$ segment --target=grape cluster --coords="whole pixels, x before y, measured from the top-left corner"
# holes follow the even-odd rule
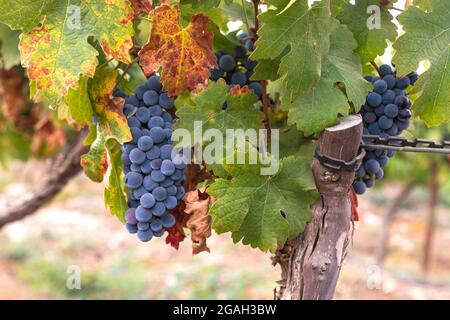
[[[163,89],[158,76],[151,76],[145,84],[137,86],[133,95],[125,95],[121,92],[115,92],[115,96],[121,96],[125,98],[124,113],[127,117],[133,140],[123,145],[121,159],[124,165],[125,183],[129,191],[128,198],[129,209],[125,213],[127,231],[137,234],[138,239],[145,242],[151,240],[153,236],[160,237],[164,234],[165,230],[175,225],[175,217],[167,211],[175,208],[184,196],[185,192],[183,186],[186,163],[182,157],[173,148],[171,138],[174,119],[168,111],[173,108],[174,102]]]
[[[212,68],[210,71],[210,79],[216,81],[221,78],[225,80],[230,89],[237,85],[241,87],[246,85],[260,98],[262,94],[262,88],[260,82],[250,80],[251,75],[252,76],[257,63],[256,61],[249,59],[249,54],[253,49],[253,41],[247,33],[242,33],[239,37],[239,39],[243,45],[236,46],[232,55],[223,50],[219,50],[215,54],[217,58],[219,68]]]
[[[366,102],[360,111],[364,121],[364,134],[378,135],[382,137],[396,136],[409,127],[411,115],[411,102],[405,90],[411,85],[415,83],[418,78],[418,74],[413,72],[402,78],[397,78],[395,73],[389,65],[384,64],[380,66],[379,71],[380,76],[368,76],[364,78],[373,84],[373,91],[368,94],[366,98]],[[381,179],[384,175],[383,167],[387,165],[389,158],[395,155],[395,151],[375,150],[366,150],[366,154],[361,164],[356,172],[356,178],[353,184],[353,188],[357,194],[363,194],[367,188],[371,188],[374,184],[375,180]]]

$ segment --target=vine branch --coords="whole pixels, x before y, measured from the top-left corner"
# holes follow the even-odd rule
[[[8,224],[22,219],[34,213],[51,200],[60,192],[67,183],[81,171],[80,161],[80,157],[88,151],[88,147],[82,143],[87,134],[87,129],[82,129],[76,136],[72,142],[60,153],[54,156],[46,169],[48,173],[45,177],[32,191],[27,193],[26,196],[17,198],[11,206],[7,208],[0,216],[0,229]]]
[[[378,74],[380,77],[382,76],[380,70],[378,66],[374,60],[371,60],[370,63],[376,70]]]
[[[123,72],[117,81],[114,87],[113,92],[115,91],[121,82],[128,73],[132,66],[138,59],[137,57],[130,62],[124,70]]]

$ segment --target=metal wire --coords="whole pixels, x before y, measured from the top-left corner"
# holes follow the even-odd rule
[[[430,139],[426,139],[418,138],[414,140],[409,140],[405,138],[396,136],[390,137],[382,137],[375,135],[362,135],[361,147],[367,150],[374,149],[390,150],[404,152],[422,152],[429,153],[450,154],[450,141],[436,142]]]

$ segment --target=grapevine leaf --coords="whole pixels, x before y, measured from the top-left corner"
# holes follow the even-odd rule
[[[449,47],[450,43],[450,9],[447,1],[441,0],[432,0],[432,12],[425,12],[415,7],[411,7],[399,16],[399,20],[403,26],[405,33],[395,42],[394,47],[396,53],[394,57],[394,61],[397,68],[397,72],[401,75],[416,69],[421,61],[428,60],[431,65],[428,71],[423,74],[421,79],[415,84],[414,91],[420,95],[415,102],[414,107],[417,115],[429,126],[442,124],[450,121],[450,111],[449,106],[450,100],[450,96],[448,88],[450,87],[450,51]]]
[[[96,68],[98,51],[88,42],[88,38],[93,37],[98,41],[106,55],[124,62],[130,62],[129,50],[132,46],[132,39],[133,31],[132,22],[133,14],[131,6],[128,1],[118,0],[103,1],[87,0],[74,0],[63,4],[57,1],[37,0],[14,1],[6,0],[0,6],[0,20],[15,29],[21,29],[25,32],[21,36],[20,46],[22,65],[28,68],[28,74],[34,88],[34,100],[39,101],[46,99],[54,104],[67,94],[69,89],[77,87],[80,75],[92,77]]]
[[[110,213],[119,218],[119,220],[125,223],[125,213],[128,207],[125,191],[124,181],[122,173],[123,168],[123,164],[121,160],[121,155],[122,153],[120,144],[116,141],[110,138],[105,144],[108,155],[110,166],[106,176],[107,180],[107,184],[104,191],[104,199],[106,207]]]
[[[225,136],[227,129],[243,129],[244,131],[251,128],[256,129],[261,128],[262,124],[262,114],[254,106],[258,98],[253,93],[240,91],[236,94],[228,94],[228,87],[224,81],[222,80],[216,82],[210,82],[208,87],[197,93],[191,93],[191,103],[176,101],[177,106],[177,110],[176,114],[179,119],[175,126],[176,129],[185,129],[189,131],[192,137],[194,137],[195,126],[195,122],[201,123],[203,132],[209,129],[218,129]],[[180,141],[179,146],[191,146],[190,142]],[[223,109],[225,102],[228,108]]]
[[[308,179],[310,170],[310,162],[302,161],[293,157],[281,159],[279,171],[273,176],[266,176],[260,175],[260,165],[239,165],[233,166],[230,172],[234,179],[229,180],[225,179],[217,179],[208,189],[208,193],[217,199],[210,209],[210,213],[213,218],[213,227],[217,233],[231,232],[234,242],[242,240],[243,244],[249,244],[253,247],[257,247],[263,251],[269,250],[274,251],[278,246],[282,246],[287,240],[293,238],[303,231],[306,223],[310,218],[310,211],[309,207],[316,198],[315,185]]]
[[[112,97],[112,92],[115,86],[117,75],[117,71],[112,69],[107,66],[98,68],[94,78],[91,79],[89,88],[91,100],[94,104],[94,108],[97,120],[105,136],[105,140],[114,139],[122,144],[131,140],[131,133],[128,126],[127,120],[123,112],[123,106],[124,102],[122,98]]]
[[[152,23],[152,29],[149,41],[139,52],[140,62],[146,74],[149,75],[155,72],[161,67],[162,69],[161,79],[165,88],[171,96],[176,96],[184,92],[194,90],[199,83],[205,83],[209,76],[209,68],[217,67],[216,58],[212,50],[213,34],[208,31],[209,19],[205,16],[201,14],[194,15],[187,27],[183,28],[180,24],[180,9],[176,6],[161,5],[152,11],[151,15]]]
[[[96,138],[91,144],[89,152],[82,156],[80,162],[86,176],[95,182],[102,182],[108,168],[108,162],[106,149],[105,144],[105,138],[102,132],[97,127],[97,133]]]
[[[197,9],[198,8],[206,11],[219,6],[221,1],[222,0],[181,0],[180,3],[180,4],[184,5],[185,4],[190,4],[193,8]]]
[[[130,0],[131,2],[131,4],[136,15],[139,15],[143,13],[147,14],[151,11],[152,7],[152,0]]]
[[[80,78],[79,86],[75,89],[70,88],[68,94],[65,98],[65,103],[68,109],[69,115],[68,120],[72,119],[81,127],[92,122],[94,114],[93,108],[90,99],[88,92],[88,78],[84,77]]]
[[[338,119],[338,115],[347,115],[350,107],[348,101],[352,102],[355,110],[359,110],[360,106],[364,104],[365,98],[368,92],[371,88],[370,84],[361,77],[362,72],[360,63],[358,58],[353,52],[357,45],[351,33],[345,25],[340,24],[337,20],[333,20],[332,29],[333,30],[330,38],[330,49],[327,56],[324,61],[322,76],[318,84],[307,92],[301,95],[290,105],[288,123],[292,124],[296,123],[298,129],[308,135],[319,133],[327,127],[336,123]],[[340,89],[336,87],[336,83],[343,83],[345,86],[346,96]]]
[[[330,18],[326,3],[316,3],[310,9],[306,0],[300,0],[292,3],[287,0],[280,0],[276,10],[271,9],[259,16],[263,24],[258,33],[259,37],[255,44],[256,48],[250,58],[260,61],[260,65],[278,57],[287,47],[289,51],[281,60],[278,71],[279,76],[284,78],[282,95],[287,99],[292,99],[313,86],[319,81],[321,70],[321,61],[328,50],[330,30]]]
[[[380,28],[369,29],[367,25],[367,20],[369,19],[369,15],[367,12],[368,7],[372,5],[379,6],[379,0],[357,0],[354,5],[349,3],[344,6],[337,18],[351,30],[358,44],[356,51],[359,55],[363,64],[365,64],[374,59],[378,56],[383,54],[387,46],[387,40],[394,41],[397,35],[397,26],[392,22],[393,18],[389,11],[381,9],[380,12]]]
[[[18,31],[14,31],[5,25],[0,24],[0,57],[3,63],[4,69],[9,69],[16,65],[20,64],[20,56],[18,48],[19,42],[19,37],[20,33]]]

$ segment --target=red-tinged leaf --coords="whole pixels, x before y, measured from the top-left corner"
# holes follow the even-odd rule
[[[184,92],[194,90],[198,84],[205,83],[209,76],[209,69],[217,66],[216,58],[212,50],[213,34],[208,31],[209,19],[205,16],[201,14],[194,15],[186,28],[182,28],[180,24],[181,20],[180,9],[176,6],[162,5],[150,12],[152,23],[152,29],[149,41],[139,52],[140,62],[147,76],[162,68],[162,75],[161,79],[164,86],[171,96],[177,96]]]
[[[234,96],[245,93],[249,93],[249,87],[246,85],[242,87],[238,86],[240,85],[235,85],[229,92],[229,93],[230,96]]]
[[[152,7],[152,0],[131,0],[131,3],[133,8],[136,15],[139,15],[143,13],[148,13],[151,11]]]
[[[108,167],[108,163],[107,154],[106,150],[104,137],[101,131],[97,129],[97,133],[96,138],[91,144],[89,152],[81,157],[80,163],[83,168],[85,175],[95,182],[102,182],[107,171]]]
[[[4,1],[0,2],[1,21],[14,29],[19,29],[23,31],[20,41],[20,48],[22,65],[28,69],[28,74],[34,88],[32,94],[35,101],[48,100],[56,106],[62,97],[66,96],[70,88],[76,89],[81,75],[93,77],[98,61],[98,50],[87,40],[91,38],[97,40],[106,55],[126,63],[131,62],[129,51],[132,47],[133,25],[134,13],[129,1],[119,0],[96,1],[92,0],[65,1],[30,0],[26,1]]]
[[[191,230],[191,235],[193,251],[194,255],[204,251],[210,252],[206,242],[211,235],[211,217],[208,212],[210,204],[213,202],[212,198],[206,193],[204,189],[198,189],[200,190],[189,191],[185,196],[183,200],[186,205],[184,212],[188,215],[187,218],[186,227]]]
[[[99,125],[103,132],[105,141],[113,138],[122,144],[131,140],[132,139],[125,115],[123,113],[123,108],[124,100],[121,98],[112,97],[112,92],[115,86],[117,75],[117,71],[112,69],[107,66],[105,66],[98,69],[94,78],[91,82],[90,93],[92,99],[95,105],[94,108]]]

